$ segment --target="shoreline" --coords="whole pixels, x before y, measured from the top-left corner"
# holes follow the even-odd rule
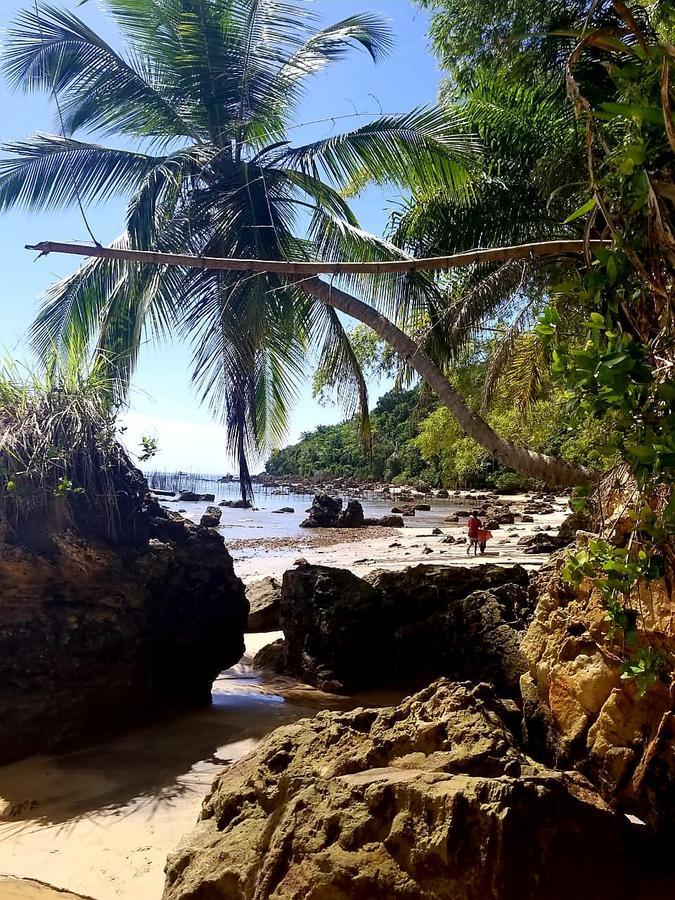
[[[273,538],[251,538],[244,541],[245,549],[258,551],[254,554],[237,557],[237,548],[242,542],[227,543],[227,530],[223,531],[227,546],[232,549],[236,574],[247,584],[267,576],[279,577],[301,557],[311,564],[347,568],[359,576],[377,568],[399,570],[412,565],[476,565],[482,561],[505,565],[521,564],[529,571],[540,567],[550,558],[550,553],[525,553],[518,545],[519,540],[540,533],[556,533],[563,521],[570,513],[567,497],[556,497],[553,513],[532,516],[533,522],[516,521],[514,525],[504,525],[494,532],[484,556],[467,556],[465,543],[443,544],[446,537],[453,536],[456,541],[466,537],[467,529],[464,520],[456,524],[434,519],[427,524],[420,519],[411,518],[405,528],[317,529],[291,542]],[[517,509],[529,501],[524,494],[501,498]],[[459,500],[457,506],[470,506],[471,501]],[[446,509],[436,507],[435,514],[440,515]],[[293,547],[286,551],[282,548],[290,543]],[[435,528],[440,529],[441,534],[432,534]]]

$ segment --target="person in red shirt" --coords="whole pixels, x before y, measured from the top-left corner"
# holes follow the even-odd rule
[[[468,519],[468,534],[469,542],[467,550],[467,555],[470,555],[471,549],[475,550],[473,555],[477,555],[479,547],[479,533],[483,528],[483,524],[479,517],[477,510],[473,510]]]

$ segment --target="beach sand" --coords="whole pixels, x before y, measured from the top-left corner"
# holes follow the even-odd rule
[[[556,500],[554,513],[532,516],[534,521],[502,526],[494,532],[484,556],[467,556],[467,544],[443,544],[445,537],[464,538],[467,533],[466,523],[451,524],[435,518],[428,524],[413,518],[407,519],[403,529],[383,529],[375,527],[364,529],[308,531],[305,539],[293,542],[293,549],[286,550],[262,538],[246,541],[248,549],[258,548],[257,554],[234,560],[236,573],[247,583],[268,576],[280,577],[300,557],[313,564],[347,568],[361,576],[377,568],[397,570],[416,564],[469,565],[491,562],[503,565],[521,564],[529,570],[540,567],[551,554],[526,554],[517,546],[520,539],[542,531],[555,534],[570,511],[567,497],[561,497]],[[527,500],[524,496],[507,497],[517,511]],[[434,527],[440,528],[442,535],[431,534]]]
[[[160,900],[166,856],[195,825],[203,798],[215,776],[227,766],[249,752],[270,730],[326,707],[345,708],[360,703],[379,705],[398,702],[399,696],[382,694],[347,700],[326,695],[286,678],[264,681],[247,666],[257,649],[280,636],[274,634],[247,636],[247,655],[239,666],[220,677],[215,683],[211,708],[159,720],[151,726],[78,752],[52,757],[35,757],[0,768],[0,900],[67,900],[71,897],[36,882],[41,882],[97,900]],[[374,528],[353,533],[310,533],[301,548],[275,550],[236,561],[236,571],[247,582],[269,574],[279,576],[300,556],[313,563],[346,567],[361,575],[375,568],[399,569],[422,562],[433,564],[521,563],[533,569],[548,557],[524,555],[517,548],[518,539],[539,529],[554,532],[568,512],[561,499],[554,514],[534,517],[536,522],[504,527],[495,532],[487,556],[466,558],[466,544],[442,544],[444,535],[465,536],[466,525],[442,525],[443,536],[433,536],[429,527],[414,525],[393,531]]]

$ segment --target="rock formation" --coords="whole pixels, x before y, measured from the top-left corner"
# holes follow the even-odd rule
[[[217,528],[221,521],[222,511],[219,507],[209,506],[204,515],[202,515],[200,522],[201,527],[212,528]]]
[[[285,573],[280,606],[280,624],[286,638],[285,671],[328,691],[349,692],[368,687],[393,685],[418,687],[443,674],[458,678],[492,679],[504,694],[517,694],[519,677],[526,668],[519,654],[520,639],[531,614],[527,573],[520,567],[481,565],[472,567],[418,566],[399,572],[374,572],[363,580],[346,570],[304,565]]]
[[[279,612],[281,596],[281,584],[275,577],[267,577],[246,586],[246,597],[249,603],[249,611],[246,632],[253,633],[276,631],[280,630]]]
[[[181,491],[178,498],[179,502],[215,502],[215,495],[211,493],[199,493],[187,490],[189,491]]]
[[[332,497],[326,494],[319,494],[314,497],[312,505],[308,511],[308,518],[301,523],[300,527],[307,528],[329,528],[336,527],[341,513],[343,504],[341,499]]]
[[[610,625],[602,598],[587,580],[576,590],[563,581],[561,574],[565,556],[558,554],[538,575],[535,582],[537,609],[521,646],[528,668],[521,682],[528,742],[531,751],[560,765],[580,767],[600,788],[606,798],[618,808],[636,814],[660,831],[675,831],[675,699],[665,684],[657,680],[641,697],[635,685],[622,677],[622,661],[608,640]],[[639,599],[649,637],[666,659],[675,662],[675,627],[672,586],[667,579],[660,579],[642,587]]]
[[[511,730],[509,713],[486,685],[473,686],[440,681],[393,709],[324,713],[273,732],[252,755],[235,764],[217,779],[203,806],[200,824],[168,861],[164,900],[328,900],[570,900],[625,900],[633,895],[624,868],[621,822],[580,775],[555,772],[534,762],[520,751]]]
[[[0,551],[0,764],[34,753],[60,750],[89,741],[142,721],[162,707],[210,702],[211,684],[219,672],[238,661],[244,651],[243,636],[248,608],[241,581],[235,576],[231,559],[218,532],[192,525],[177,514],[166,513],[150,497],[140,472],[129,468],[127,495],[132,508],[124,513],[121,531],[127,542],[105,540],[95,529],[96,516],[72,516],[73,527],[49,535],[49,546],[38,553],[18,535]]]
[[[361,504],[356,500],[349,500],[344,510],[342,500],[326,494],[320,494],[315,496],[311,507],[307,510],[308,516],[300,525],[301,528],[359,528],[368,526],[403,527],[403,522],[400,516],[386,516],[379,518],[365,518]]]

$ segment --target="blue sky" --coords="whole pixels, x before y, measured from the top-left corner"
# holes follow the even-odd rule
[[[427,16],[409,0],[316,0],[316,7],[326,22],[339,20],[355,12],[370,10],[388,19],[396,36],[396,47],[388,60],[375,66],[365,53],[355,51],[348,59],[314,79],[309,96],[297,119],[301,123],[358,112],[400,112],[435,100],[440,76],[427,41]],[[190,357],[186,347],[174,343],[159,347],[145,346],[134,380],[130,411],[126,414],[127,442],[133,447],[142,434],[156,435],[161,451],[155,461],[158,468],[213,472],[225,471],[232,466],[225,455],[222,429],[213,423],[207,410],[200,407],[190,384]],[[73,271],[73,258],[52,256],[38,261],[23,246],[45,240],[89,240],[79,213],[70,210],[56,213],[9,212],[0,216],[0,270],[3,274],[3,293],[0,303],[0,348],[4,355],[27,359],[30,355],[25,336],[42,293],[52,281]],[[0,142],[17,141],[37,130],[54,131],[54,111],[47,96],[11,93],[4,81],[0,83]],[[319,406],[312,398],[308,381],[295,408],[289,430],[289,443],[317,424],[341,421],[340,408]],[[365,228],[380,233],[398,196],[376,189],[357,199],[353,204]],[[121,232],[124,204],[122,199],[87,208],[88,217],[98,240],[105,244]],[[77,13],[113,43],[119,43],[113,27],[94,0],[79,8],[75,0],[50,0]],[[299,142],[351,126],[350,120],[303,126],[293,130],[292,139]],[[18,11],[30,5],[33,0],[0,0],[0,38]],[[371,392],[375,398],[383,386],[373,385]]]

